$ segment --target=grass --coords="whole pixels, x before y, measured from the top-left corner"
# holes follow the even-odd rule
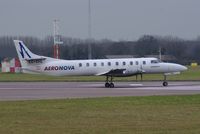
[[[122,97],[110,98],[78,99],[56,100],[27,101],[9,102],[0,102],[0,133],[3,134],[66,134],[73,134],[111,134],[109,133],[119,134],[123,133],[130,134],[136,133],[137,134],[181,134],[191,134],[200,133],[200,95],[195,95],[191,96],[162,96],[140,97]]]
[[[41,81],[43,82],[48,81],[67,82],[71,81],[74,82],[81,81],[85,82],[90,81],[105,81],[105,76],[66,76],[60,77],[50,76],[40,75],[22,74],[18,74],[4,73],[0,73],[0,81],[2,82],[25,81],[25,82],[32,81]],[[168,76],[168,80],[180,80],[199,81],[200,79],[200,67],[189,67],[189,69],[185,72],[184,72],[179,75]],[[143,77],[145,81],[153,80],[163,80],[163,75],[159,74],[147,74]],[[115,81],[132,81],[136,80],[135,76],[131,77],[123,77],[115,78]]]

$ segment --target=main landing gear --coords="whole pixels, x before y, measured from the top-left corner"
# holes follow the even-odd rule
[[[109,76],[106,76],[106,80],[105,87],[108,88],[114,88],[113,77],[114,76],[110,76],[110,82],[109,80]]]
[[[164,80],[163,85],[164,87],[168,86],[167,77],[168,76],[164,75]]]
[[[138,81],[138,76],[139,74],[142,82],[143,80],[143,75],[144,74],[140,73],[136,75],[136,81]]]

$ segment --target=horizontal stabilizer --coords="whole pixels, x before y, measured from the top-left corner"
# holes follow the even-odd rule
[[[43,57],[39,58],[35,58],[29,59],[24,59],[29,63],[43,63],[41,62],[47,59]]]

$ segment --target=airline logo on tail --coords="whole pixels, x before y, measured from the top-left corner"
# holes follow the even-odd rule
[[[24,52],[30,59],[31,57],[24,47],[21,42],[19,42],[20,48],[20,53],[23,59],[25,57]]]

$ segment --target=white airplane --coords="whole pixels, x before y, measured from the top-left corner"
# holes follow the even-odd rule
[[[141,75],[141,80],[142,78],[142,74],[154,74],[158,73],[160,74],[164,74],[164,79],[163,86],[168,86],[168,83],[166,77],[168,76],[166,75],[181,74],[179,73],[188,69],[184,66],[178,64],[161,62],[156,58],[138,58],[116,59],[109,59],[87,60],[65,60],[50,58],[51,57],[40,56],[32,53],[25,45],[22,41],[18,40],[14,40],[15,45],[21,65],[22,65],[22,71],[25,73],[37,74],[41,74],[57,76],[106,76],[105,88],[106,87],[114,88],[113,77],[119,77],[134,76]]]

